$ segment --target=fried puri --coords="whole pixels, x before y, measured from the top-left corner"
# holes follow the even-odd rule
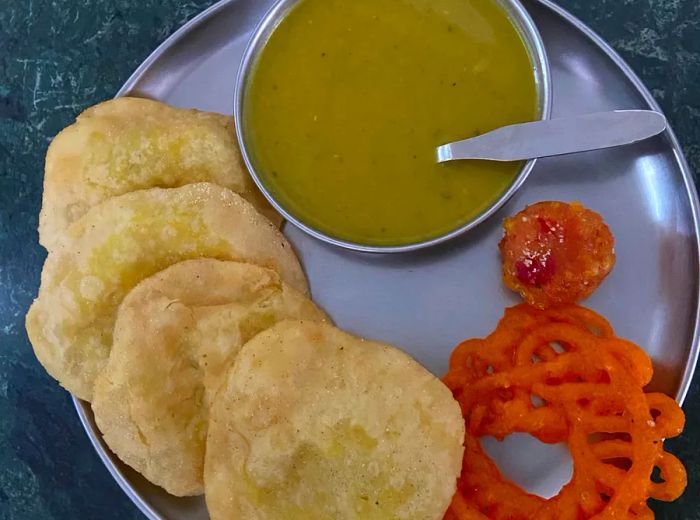
[[[335,520],[350,519],[441,519],[455,491],[463,451],[464,425],[458,405],[444,384],[406,354],[390,346],[353,337],[326,323],[285,321],[257,335],[242,348],[215,397],[211,410],[205,462],[205,496],[212,520],[237,519]]]
[[[250,264],[210,259],[198,259],[178,263],[141,282],[128,293],[118,311],[109,361],[97,379],[92,406],[96,422],[107,444],[116,455],[151,481],[175,496],[197,495],[203,492],[203,464],[209,405],[223,375],[244,343],[259,332],[284,319],[324,320],[325,316],[310,300],[284,283],[275,271]]]
[[[245,167],[237,144],[233,118],[219,114],[175,108],[154,100],[124,97],[98,104],[79,115],[76,122],[59,133],[50,145],[46,158],[43,200],[39,227],[40,243],[51,251],[62,240],[70,224],[82,216],[93,206],[113,197],[137,190],[155,187],[168,188],[199,182],[212,182],[240,194],[277,225],[282,219],[271,207],[257,189]]]
[[[109,357],[117,308],[130,289],[143,279],[175,263],[189,259],[204,257],[250,262],[277,271],[284,282],[304,294],[308,293],[306,281],[301,267],[290,245],[279,230],[242,198],[227,189],[209,183],[197,183],[178,188],[142,190],[111,199],[91,209],[68,229],[67,238],[58,249],[50,252],[43,269],[39,294],[28,313],[26,323],[28,335],[38,359],[60,384],[80,398],[91,402],[94,381]]]

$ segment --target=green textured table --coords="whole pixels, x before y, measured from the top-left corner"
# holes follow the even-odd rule
[[[49,140],[84,108],[112,96],[135,68],[158,44],[177,28],[213,2],[209,0],[0,0],[0,520],[91,518],[127,520],[141,516],[114,483],[89,444],[66,392],[47,376],[33,356],[23,325],[23,317],[37,290],[44,251],[38,244],[36,231],[41,192],[43,159]],[[664,108],[683,145],[693,171],[700,172],[700,2],[696,0],[563,0],[559,2],[604,36],[632,65]],[[669,443],[670,449],[681,456],[690,471],[690,484],[685,496],[674,504],[654,504],[658,519],[700,519],[700,509],[695,503],[700,494],[700,387],[691,391],[685,407],[689,419],[685,434]]]

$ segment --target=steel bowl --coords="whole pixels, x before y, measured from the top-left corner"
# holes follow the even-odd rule
[[[302,0],[278,0],[266,14],[257,26],[245,50],[237,75],[234,99],[234,114],[237,136],[243,158],[255,182],[268,201],[290,222],[312,236],[330,244],[352,250],[373,253],[395,253],[412,251],[432,246],[447,241],[472,229],[491,216],[508,201],[524,183],[536,163],[535,159],[524,162],[523,166],[507,189],[489,206],[475,217],[451,231],[430,239],[412,243],[392,246],[382,246],[370,245],[339,239],[319,230],[303,221],[276,199],[259,174],[250,153],[245,128],[246,122],[243,116],[247,88],[257,57],[280,22],[293,7]],[[502,7],[521,36],[530,57],[538,99],[538,118],[546,119],[550,118],[552,99],[552,89],[549,65],[543,42],[536,26],[528,13],[518,0],[494,0]]]

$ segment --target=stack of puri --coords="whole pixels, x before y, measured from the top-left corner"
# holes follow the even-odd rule
[[[232,117],[176,108],[147,99],[119,98],[90,108],[54,139],[47,154],[39,237],[47,252],[38,296],[27,314],[26,328],[36,355],[49,374],[75,396],[90,403],[104,440],[119,459],[174,496],[205,495],[212,519],[440,519],[449,506],[461,466],[464,426],[459,407],[446,387],[411,358],[393,347],[356,338],[332,326],[324,312],[310,300],[306,278],[291,246],[278,228],[282,221],[257,190],[240,157]]]

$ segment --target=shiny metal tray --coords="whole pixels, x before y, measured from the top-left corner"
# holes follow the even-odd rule
[[[644,143],[624,148],[539,161],[525,187],[493,218],[468,234],[445,245],[415,254],[381,256],[353,253],[323,244],[288,224],[284,230],[300,255],[309,278],[314,298],[341,327],[362,336],[383,340],[402,347],[436,374],[445,372],[450,351],[462,338],[485,335],[494,327],[504,308],[519,301],[501,284],[497,249],[502,218],[537,200],[578,200],[605,216],[616,237],[618,262],[610,277],[586,304],[608,316],[618,333],[644,346],[654,359],[656,374],[652,385],[682,400],[687,392],[698,355],[699,233],[698,199],[686,161],[671,129],[664,134]],[[273,0],[224,0],[202,13],[168,39],[138,69],[119,93],[151,97],[184,107],[232,113],[235,76],[244,47],[255,25]],[[551,64],[554,90],[553,117],[614,109],[659,108],[643,84],[613,50],[581,22],[547,0],[524,1],[542,34]],[[152,485],[116,459],[103,444],[88,404],[75,400],[77,410],[94,447],[117,482],[148,519],[203,519],[208,517],[202,498],[177,499]],[[515,436],[503,443],[487,442],[487,448],[510,477],[543,496],[553,496],[571,473],[565,447],[544,447],[526,436]]]

